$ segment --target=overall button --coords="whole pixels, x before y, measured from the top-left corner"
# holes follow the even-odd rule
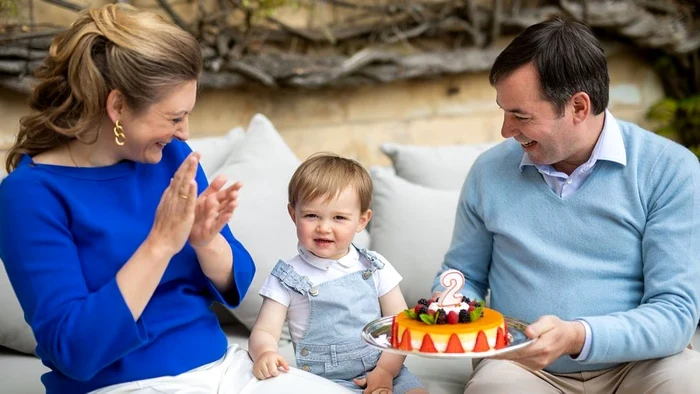
[[[304,349],[301,349],[300,354],[303,356],[308,356],[309,352],[310,351],[306,348],[302,348]]]
[[[309,291],[310,295],[315,297],[316,296],[320,293],[319,292],[317,288],[316,287],[312,287]]]
[[[365,279],[365,280],[369,279],[372,275],[371,271],[365,271],[362,275],[363,279]]]
[[[303,370],[307,372],[309,372],[311,369],[312,368],[308,365],[304,365],[302,366],[302,370]]]

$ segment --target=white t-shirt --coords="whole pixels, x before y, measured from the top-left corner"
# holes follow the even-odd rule
[[[368,269],[372,265],[354,247],[350,247],[349,253],[338,260],[323,259],[312,254],[299,244],[297,248],[299,255],[286,262],[292,266],[299,275],[308,277],[311,283],[316,286],[328,281],[359,271]],[[302,338],[306,328],[310,310],[308,296],[300,294],[284,286],[277,277],[270,275],[258,293],[262,296],[267,297],[288,307],[287,318],[291,337],[294,342],[299,342]],[[373,278],[380,298],[399,284],[402,278],[393,266],[382,256],[375,252],[371,252],[385,265],[383,269],[377,270]]]

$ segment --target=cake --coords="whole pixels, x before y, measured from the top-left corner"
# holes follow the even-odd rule
[[[507,325],[502,314],[492,309],[485,308],[483,301],[471,300],[463,296],[461,302],[449,305],[441,304],[437,301],[421,299],[415,307],[393,317],[391,336],[391,346],[400,350],[415,351],[430,353],[457,353],[482,352],[506,347],[509,342]]]

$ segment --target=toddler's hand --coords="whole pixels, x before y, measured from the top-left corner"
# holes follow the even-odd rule
[[[378,366],[373,370],[369,372],[365,378],[359,379],[354,379],[354,383],[361,388],[366,387],[363,393],[366,394],[378,393],[384,394],[388,394],[392,393],[393,387],[393,381],[394,377],[387,371],[383,368]]]
[[[279,367],[282,367],[286,372],[290,369],[289,365],[279,353],[273,351],[269,351],[262,354],[254,365],[253,368],[253,373],[256,378],[260,380],[278,376],[279,372]]]

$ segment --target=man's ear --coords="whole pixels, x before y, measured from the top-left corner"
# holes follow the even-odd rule
[[[113,123],[123,118],[125,114],[126,109],[126,103],[125,98],[121,92],[117,90],[113,90],[108,94],[106,106],[107,113]]]
[[[574,124],[579,124],[585,120],[589,115],[591,111],[591,103],[590,98],[587,93],[583,92],[578,92],[571,97],[570,101],[571,109],[573,116],[573,120]]]
[[[371,219],[372,215],[372,213],[371,209],[367,209],[365,212],[360,215],[360,219],[356,231],[358,233],[362,231],[364,229]]]
[[[296,216],[294,208],[291,204],[288,204],[287,207],[288,212],[292,220],[296,225]]]

